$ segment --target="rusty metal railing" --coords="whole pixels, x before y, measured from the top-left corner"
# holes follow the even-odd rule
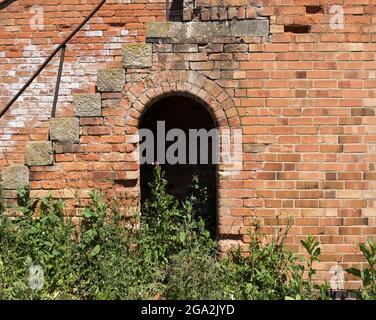
[[[34,73],[31,77],[23,86],[17,93],[6,105],[0,112],[0,119],[7,111],[22,94],[47,65],[55,56],[61,50],[60,59],[58,72],[55,89],[53,104],[51,113],[51,117],[54,117],[56,113],[56,107],[58,99],[59,90],[61,79],[64,61],[66,45],[75,35],[95,14],[105,3],[108,0],[102,0],[93,10],[70,34],[49,56],[44,62]]]
[[[17,0],[3,0],[1,1],[0,2],[0,10],[4,9],[10,5]]]

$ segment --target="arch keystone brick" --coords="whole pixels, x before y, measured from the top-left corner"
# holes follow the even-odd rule
[[[19,187],[24,187],[28,185],[29,185],[29,169],[27,166],[20,164],[16,164],[4,168],[2,171],[2,185],[4,189],[9,190],[15,190]]]
[[[101,116],[101,96],[98,92],[94,94],[84,94],[74,95],[73,98],[73,104],[75,112],[78,117],[94,117]]]
[[[98,70],[97,81],[97,87],[98,91],[103,92],[122,92],[124,86],[125,80],[125,70],[123,69],[100,69],[102,70]]]
[[[54,141],[65,142],[79,142],[79,134],[80,130],[79,123],[79,119],[76,117],[56,117],[50,119],[49,123],[50,131],[50,140]]]
[[[34,166],[53,165],[53,151],[52,142],[48,141],[33,141],[27,143],[25,147],[25,164],[28,166]]]
[[[129,43],[123,45],[123,49],[122,56],[123,66],[126,68],[147,68],[152,66],[152,45],[144,43]]]

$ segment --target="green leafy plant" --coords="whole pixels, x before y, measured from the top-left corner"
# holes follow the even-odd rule
[[[210,247],[202,246],[198,245],[189,250],[185,249],[171,257],[171,262],[168,267],[165,282],[165,286],[161,296],[167,299],[179,300],[192,299],[197,300],[201,299],[212,300],[225,298],[225,294],[223,288],[221,264],[216,255]]]
[[[355,268],[350,268],[346,269],[347,272],[361,279],[362,283],[362,287],[357,294],[360,299],[371,300],[376,300],[376,268],[375,270],[376,262],[376,241],[369,240],[367,244],[363,243],[358,245],[359,247],[368,264],[369,264],[369,268],[362,270]]]
[[[320,245],[318,241],[315,241],[314,237],[312,236],[307,236],[309,237],[305,240],[301,240],[301,243],[308,253],[310,257],[308,261],[308,280],[312,280],[313,275],[317,274],[315,269],[313,269],[313,262],[318,261],[319,259],[319,255],[321,254],[321,250],[319,246]]]
[[[191,193],[181,202],[167,192],[167,180],[159,166],[154,169],[154,181],[150,184],[151,196],[146,200],[142,209],[139,228],[130,228],[127,218],[119,215],[118,207],[107,201],[101,193],[95,190],[90,193],[90,203],[78,218],[77,226],[67,215],[63,201],[48,195],[41,199],[30,198],[29,188],[19,189],[18,205],[14,207],[16,214],[12,217],[0,214],[0,299],[232,299],[310,299],[325,298],[326,286],[315,286],[313,263],[318,260],[320,254],[319,243],[311,237],[301,243],[310,255],[305,267],[305,261],[291,252],[284,243],[290,227],[279,229],[278,235],[271,240],[261,232],[261,226],[256,220],[250,231],[250,240],[247,253],[236,247],[220,260],[217,250],[218,244],[209,229],[206,206],[207,192],[200,184],[197,177],[192,179]],[[43,272],[40,286],[32,286],[30,279],[39,267]],[[312,292],[319,289],[319,296]],[[304,276],[306,270],[309,276]]]
[[[17,205],[13,207],[15,211],[22,214],[22,217],[29,220],[34,213],[39,201],[38,199],[30,197],[30,189],[29,185],[24,187],[20,187],[17,189],[18,193],[17,200]]]
[[[162,263],[168,263],[169,257],[186,248],[190,248],[196,243],[210,242],[210,235],[208,231],[205,227],[205,223],[201,217],[197,204],[201,201],[198,197],[192,194],[180,204],[174,196],[167,193],[167,181],[160,167],[156,166],[154,172],[154,181],[150,184],[151,194],[150,198],[145,201],[142,212],[141,231],[141,245],[145,246],[148,241],[153,241],[153,253],[158,261]]]
[[[301,257],[295,255],[287,247],[284,243],[290,227],[289,223],[285,228],[280,228],[276,237],[269,241],[266,236],[261,230],[259,221],[255,221],[249,233],[250,242],[248,250],[249,254],[245,256],[239,249],[231,252],[230,260],[223,264],[227,275],[226,284],[224,291],[236,299],[249,299],[253,300],[266,299],[270,300],[291,299],[308,299],[327,298],[325,287],[320,292],[323,294],[317,297],[313,294],[312,289],[322,287],[313,285],[311,277],[305,278],[304,273],[305,268]],[[311,260],[316,260],[320,252],[315,246],[310,244]],[[308,262],[309,270],[309,274],[313,275],[315,271],[312,267],[312,263]],[[308,238],[306,244],[310,243],[312,239]],[[237,284],[235,287],[233,283]]]
[[[326,281],[321,285],[315,284],[312,277],[316,274],[316,270],[313,268],[313,264],[315,261],[319,261],[319,257],[321,253],[320,243],[317,240],[316,242],[314,237],[310,235],[306,240],[301,240],[301,243],[309,255],[309,258],[307,262],[308,273],[308,277],[305,283],[305,287],[306,292],[313,292],[314,289],[318,290],[320,299],[328,299],[329,297],[328,293],[330,286]]]
[[[28,188],[19,189],[19,205],[15,209],[23,214],[11,219],[6,216],[2,216],[0,222],[0,241],[2,245],[0,249],[0,260],[2,265],[0,294],[3,298],[12,299],[28,299],[43,298],[47,299],[61,297],[69,294],[72,277],[71,271],[73,258],[72,243],[73,230],[69,220],[64,222],[64,206],[61,200],[53,201],[50,195],[38,201],[29,198]],[[28,284],[30,276],[30,268],[33,264],[40,266],[44,272],[44,285],[42,290],[33,290]]]

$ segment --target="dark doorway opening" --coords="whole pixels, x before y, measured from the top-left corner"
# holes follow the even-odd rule
[[[166,176],[168,183],[167,190],[179,200],[183,199],[191,193],[192,178],[195,174],[199,179],[200,185],[207,188],[207,193],[208,197],[206,205],[203,209],[204,219],[213,236],[216,236],[217,222],[217,160],[214,150],[218,150],[217,140],[208,138],[207,153],[208,160],[206,164],[202,164],[199,157],[196,165],[194,164],[189,159],[193,152],[189,142],[189,135],[190,129],[204,129],[208,132],[217,127],[211,115],[208,111],[202,104],[191,98],[183,96],[169,96],[159,100],[149,107],[142,117],[140,124],[139,129],[149,129],[153,132],[154,140],[154,160],[156,163],[158,158],[157,151],[158,146],[157,137],[157,125],[163,121],[165,125],[165,133],[172,129],[181,129],[187,138],[186,145],[186,164],[169,164],[167,160],[165,164],[159,163]],[[149,163],[141,164],[140,171],[141,203],[143,204],[150,194],[150,189],[148,185],[153,179],[153,171],[154,165]],[[199,143],[197,146],[197,152],[201,157],[202,153],[200,148],[202,140],[196,139]],[[173,141],[166,141],[165,150],[168,150],[169,146],[176,142],[178,138]]]

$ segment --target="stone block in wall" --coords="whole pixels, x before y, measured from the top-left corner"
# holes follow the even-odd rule
[[[176,38],[183,38],[186,34],[186,25],[192,23],[190,22],[174,22],[168,21],[166,22],[152,22],[146,23],[146,38],[167,38],[172,36]]]
[[[75,112],[78,117],[92,117],[101,116],[101,96],[98,92],[94,94],[78,94],[73,96],[73,104]]]
[[[33,141],[27,143],[25,147],[25,164],[29,166],[34,166],[53,165],[53,149],[51,141]]]
[[[4,168],[2,171],[2,185],[5,190],[15,190],[19,187],[24,187],[28,185],[29,185],[29,169],[27,166],[19,164],[15,164]]]
[[[124,68],[146,68],[152,66],[152,45],[145,43],[128,43],[123,45],[122,58]]]
[[[79,119],[76,117],[56,117],[49,120],[50,136],[50,140],[54,141],[65,142],[79,142],[79,134],[80,130],[79,123]]]
[[[103,92],[122,92],[125,82],[125,70],[123,69],[101,69],[103,70],[98,70],[97,81],[97,85],[98,91]]]
[[[265,36],[269,35],[269,21],[260,19],[261,20],[247,20],[239,21],[217,22],[196,22],[194,21],[185,23],[179,22],[149,22],[146,26],[146,35],[147,39],[164,38],[169,38],[171,42],[178,43],[210,43],[214,38],[221,37],[231,37],[254,36]]]

